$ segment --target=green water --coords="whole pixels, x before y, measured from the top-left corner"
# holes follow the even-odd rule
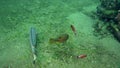
[[[94,31],[93,24],[94,24],[96,20],[90,17],[91,13],[96,11],[96,7],[99,3],[99,1],[95,0],[43,0],[1,0],[0,3],[0,68],[120,68],[120,43],[110,34],[107,35],[102,38],[101,38],[94,36]],[[33,56],[31,50],[29,36],[29,32],[31,27],[35,27],[37,32],[37,45],[36,49],[37,53],[37,58],[35,66],[32,62],[33,60]],[[56,43],[50,44],[48,39],[57,37],[62,34],[68,34],[69,38],[66,42],[62,43]],[[70,27],[71,23],[75,27],[77,35],[75,36],[73,32]],[[82,54],[86,54],[88,56],[82,59],[78,59],[75,57]]]

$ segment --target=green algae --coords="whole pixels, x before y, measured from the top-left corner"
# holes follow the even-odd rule
[[[111,35],[104,38],[103,39],[99,39],[92,34],[93,30],[92,25],[95,21],[91,18],[83,13],[84,11],[89,14],[90,12],[95,10],[88,11],[92,5],[97,6],[97,4],[95,4],[91,1],[92,2],[87,3],[88,0],[83,1],[74,0],[76,1],[67,1],[61,0],[63,1],[57,0],[53,1],[33,0],[35,1],[30,0],[30,1],[26,0],[26,1],[21,0],[20,3],[16,3],[17,1],[12,0],[12,2],[10,1],[6,2],[6,6],[2,4],[0,5],[7,8],[3,8],[0,12],[1,16],[0,17],[4,22],[4,23],[1,22],[0,28],[2,28],[0,35],[1,35],[0,40],[0,47],[1,45],[0,52],[0,67],[2,68],[11,66],[11,68],[32,68],[36,65],[36,68],[83,68],[97,68],[95,67],[104,68],[118,68],[120,62],[119,58],[120,56],[119,51],[120,45]],[[32,64],[33,57],[32,56],[29,39],[29,31],[31,26],[33,26],[36,28],[38,36],[37,37],[37,47],[36,49],[38,57],[35,65]],[[69,38],[66,43],[54,44],[49,44],[49,39],[52,37],[57,36],[65,33],[69,34]],[[74,24],[77,31],[77,36],[74,35],[70,27],[71,24]],[[76,59],[76,56],[81,54],[87,54],[87,57],[83,59]],[[7,15],[7,18],[3,17]],[[0,3],[5,3],[4,1]],[[89,9],[85,8],[88,7]],[[7,12],[2,12],[5,11]]]

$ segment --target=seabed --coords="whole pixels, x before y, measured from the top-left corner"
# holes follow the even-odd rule
[[[95,0],[51,0],[53,1],[47,0],[1,0],[0,3],[0,33],[0,68],[120,68],[120,43],[114,38],[112,34],[109,34],[101,38],[98,38],[100,37],[94,35],[94,30],[93,26],[96,22],[97,18],[95,19],[90,16],[92,12],[96,12],[96,7],[99,3],[99,1]],[[31,27],[35,27],[37,34],[37,45],[36,49],[37,55],[36,64],[32,64],[33,58],[32,52],[31,50],[29,36],[29,32]],[[56,43],[50,44],[49,41],[50,38],[55,38],[62,34],[68,34],[69,38],[66,42],[62,43]],[[88,56],[86,57],[81,59],[77,59],[76,57],[81,54],[85,54]],[[70,25],[74,25],[74,26],[76,30],[76,34],[75,36],[72,30],[71,31]]]

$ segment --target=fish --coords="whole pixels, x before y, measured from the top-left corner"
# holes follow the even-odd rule
[[[30,32],[30,42],[32,51],[33,57],[33,64],[35,64],[35,63],[36,57],[37,59],[35,48],[36,50],[36,42],[37,44],[36,39],[36,34],[37,36],[36,31],[34,27],[31,27]]]
[[[56,38],[50,38],[49,42],[52,43],[58,42],[61,43],[66,42],[68,40],[69,36],[68,34],[63,34],[58,37]]]
[[[86,54],[82,54],[82,55],[77,56],[77,58],[82,58],[80,59],[87,57],[87,55]]]
[[[76,31],[75,27],[72,25],[70,26],[72,30],[75,35],[77,34]]]

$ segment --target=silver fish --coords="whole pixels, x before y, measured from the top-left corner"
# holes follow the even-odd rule
[[[36,50],[35,52],[36,44],[36,34],[37,36],[35,28],[31,27],[30,32],[30,42],[33,55],[34,60],[33,58],[33,64],[35,64],[35,61],[37,57],[36,56]]]

